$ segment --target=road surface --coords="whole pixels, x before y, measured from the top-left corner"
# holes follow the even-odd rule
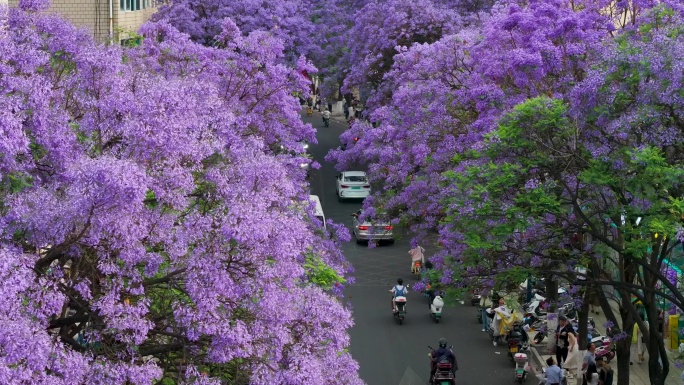
[[[429,373],[428,345],[436,346],[439,338],[444,337],[453,345],[459,368],[456,375],[458,385],[508,385],[514,382],[514,364],[506,356],[506,348],[494,347],[486,333],[481,332],[481,326],[477,324],[474,307],[466,301],[465,305],[451,304],[444,310],[442,321],[437,325],[430,318],[426,299],[419,293],[409,292],[407,299],[407,316],[403,325],[398,325],[392,318],[389,290],[400,276],[410,284],[416,281],[410,274],[410,236],[406,233],[392,245],[383,244],[375,248],[359,245],[352,241],[343,245],[344,254],[355,268],[355,283],[345,290],[345,299],[352,304],[355,326],[350,330],[351,340],[350,352],[360,364],[360,376],[369,385],[408,385],[427,384]],[[332,164],[325,162],[324,158],[330,149],[339,146],[339,136],[347,127],[332,120],[329,128],[324,128],[320,114],[315,113],[313,117],[302,116],[304,121],[312,124],[318,131],[318,144],[309,146],[309,154],[323,166],[318,170],[312,170],[310,178],[312,194],[319,195],[326,218],[351,228],[352,222],[350,214],[361,208],[361,201],[338,202],[335,189],[335,178],[338,173]],[[537,381],[528,377],[527,385],[536,385]],[[435,252],[426,247],[426,258]]]

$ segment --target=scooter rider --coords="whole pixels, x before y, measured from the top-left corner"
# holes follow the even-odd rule
[[[391,302],[392,304],[392,311],[394,312],[396,309],[395,302],[395,298],[399,296],[406,296],[406,295],[408,291],[408,287],[403,285],[403,279],[398,277],[397,281],[397,285],[395,285],[392,289],[388,290],[393,293]]]
[[[447,341],[445,338],[441,338],[438,343],[439,345],[438,349],[432,351],[430,355],[431,357],[431,367],[430,378],[429,382],[432,383],[435,374],[437,369],[437,363],[444,360],[449,361],[452,365],[452,373],[459,369],[458,368],[455,356],[451,350],[447,346]]]

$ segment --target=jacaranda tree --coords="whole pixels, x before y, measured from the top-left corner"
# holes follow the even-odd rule
[[[354,88],[376,93],[386,73],[390,71],[399,47],[408,47],[418,43],[431,43],[456,30],[458,19],[454,11],[436,5],[430,0],[392,0],[390,1],[370,1],[362,8],[355,11],[353,27],[346,36],[348,51],[347,55],[343,60],[346,70],[344,84],[345,92],[351,92]],[[378,99],[373,104],[389,96],[384,93],[377,93],[373,99]],[[391,94],[390,88],[383,91]]]
[[[166,4],[162,5],[152,18],[157,21],[167,21],[182,32],[189,34],[194,41],[207,45],[213,45],[215,37],[221,32],[223,20],[230,17],[244,34],[256,31],[264,31],[281,40],[285,46],[285,51],[294,58],[300,55],[314,53],[319,47],[316,41],[317,33],[314,25],[312,0],[262,1],[253,0],[245,1],[222,0],[169,0]]]
[[[572,292],[585,285],[609,285],[634,295],[646,306],[649,319],[656,320],[656,299],[665,298],[678,306],[682,304],[663,266],[680,242],[672,240],[679,231],[679,169],[676,160],[679,136],[677,94],[679,75],[673,74],[680,62],[677,56],[679,40],[676,11],[682,6],[671,1],[666,16],[655,17],[652,9],[658,2],[532,1],[525,5],[513,2],[495,7],[482,28],[471,28],[431,44],[415,45],[393,57],[392,69],[382,78],[393,97],[383,105],[372,106],[371,119],[378,127],[358,123],[341,137],[349,144],[346,151],[334,151],[327,157],[343,168],[355,162],[367,163],[371,177],[386,186],[365,203],[419,231],[438,229],[444,252],[431,260],[442,273],[441,283],[447,285],[474,279],[491,286],[496,275],[556,270],[557,275],[573,284]],[[613,315],[606,301],[601,301],[610,318],[630,331],[635,321],[650,338],[651,381],[661,383],[669,368],[658,366],[658,356],[664,356],[655,328],[640,322],[630,296],[625,294],[620,316]],[[622,341],[618,367],[622,385],[628,382],[628,341]],[[599,260],[620,267],[623,260],[633,262],[613,280]],[[584,284],[576,285],[577,273],[587,267]],[[608,146],[620,129],[632,132]],[[570,246],[574,233],[583,240]],[[362,138],[354,145],[350,138]]]
[[[334,151],[327,157],[342,169],[355,162],[368,163],[371,177],[384,183],[385,191],[378,193],[367,205],[381,205],[395,217],[407,223],[414,223],[420,228],[438,228],[444,215],[443,208],[439,202],[441,195],[442,172],[451,168],[451,158],[477,144],[485,134],[494,128],[498,119],[505,111],[529,96],[549,93],[561,95],[572,89],[571,84],[581,81],[588,66],[588,54],[606,33],[605,22],[598,14],[573,10],[561,2],[534,1],[525,9],[514,4],[504,8],[496,8],[494,13],[482,27],[465,29],[431,44],[417,44],[393,57],[393,66],[386,75],[383,87],[391,89],[392,97],[385,105],[373,107],[369,117],[379,125],[374,127],[359,123],[341,137],[343,142],[359,136],[358,144],[348,146],[346,151]]]
[[[346,350],[351,316],[336,296],[350,269],[340,253],[338,239],[348,239],[348,234],[333,225],[326,235],[306,202],[300,140],[314,141],[312,128],[301,122],[293,92],[305,92],[309,84],[299,71],[312,68],[303,60],[297,69],[282,66],[283,45],[266,32],[256,31],[245,36],[230,20],[224,20],[212,47],[201,46],[165,22],[147,24],[141,31],[142,45],[132,49],[98,46],[88,36],[56,17],[41,15],[42,1],[22,1],[19,8],[4,13],[0,25],[0,275],[1,281],[0,382],[48,384],[278,384],[335,383],[360,384],[356,364]]]

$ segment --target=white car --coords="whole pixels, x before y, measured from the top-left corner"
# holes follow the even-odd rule
[[[345,199],[363,199],[369,196],[371,189],[366,173],[361,171],[345,171],[338,175],[336,183],[336,190],[338,198],[341,202]]]

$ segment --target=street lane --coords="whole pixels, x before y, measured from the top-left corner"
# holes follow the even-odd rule
[[[426,299],[419,293],[409,292],[406,318],[403,325],[396,324],[392,317],[389,290],[400,276],[410,285],[417,280],[410,275],[409,234],[402,234],[393,245],[384,244],[370,249],[365,245],[357,245],[354,240],[343,245],[344,254],[354,267],[355,283],[345,289],[345,300],[352,304],[355,326],[350,330],[352,355],[360,364],[360,377],[370,385],[411,385],[427,383],[429,372],[428,345],[436,346],[439,338],[444,337],[453,345],[460,370],[456,373],[458,385],[487,385],[510,384],[514,381],[513,364],[506,356],[506,350],[502,347],[495,348],[476,320],[474,307],[469,304],[451,304],[444,310],[442,322],[435,324],[430,318]],[[322,165],[320,170],[311,170],[310,178],[312,194],[319,195],[326,217],[351,228],[352,222],[350,214],[361,208],[361,201],[338,202],[335,190],[335,177],[338,173],[331,164],[324,161],[325,156],[331,148],[339,146],[339,136],[347,127],[332,120],[329,128],[324,128],[320,114],[315,113],[313,117],[307,117],[303,113],[303,120],[317,128],[318,145],[310,145],[309,154]],[[427,258],[435,252],[430,246],[425,245]],[[534,379],[528,379],[528,384],[535,384]]]

